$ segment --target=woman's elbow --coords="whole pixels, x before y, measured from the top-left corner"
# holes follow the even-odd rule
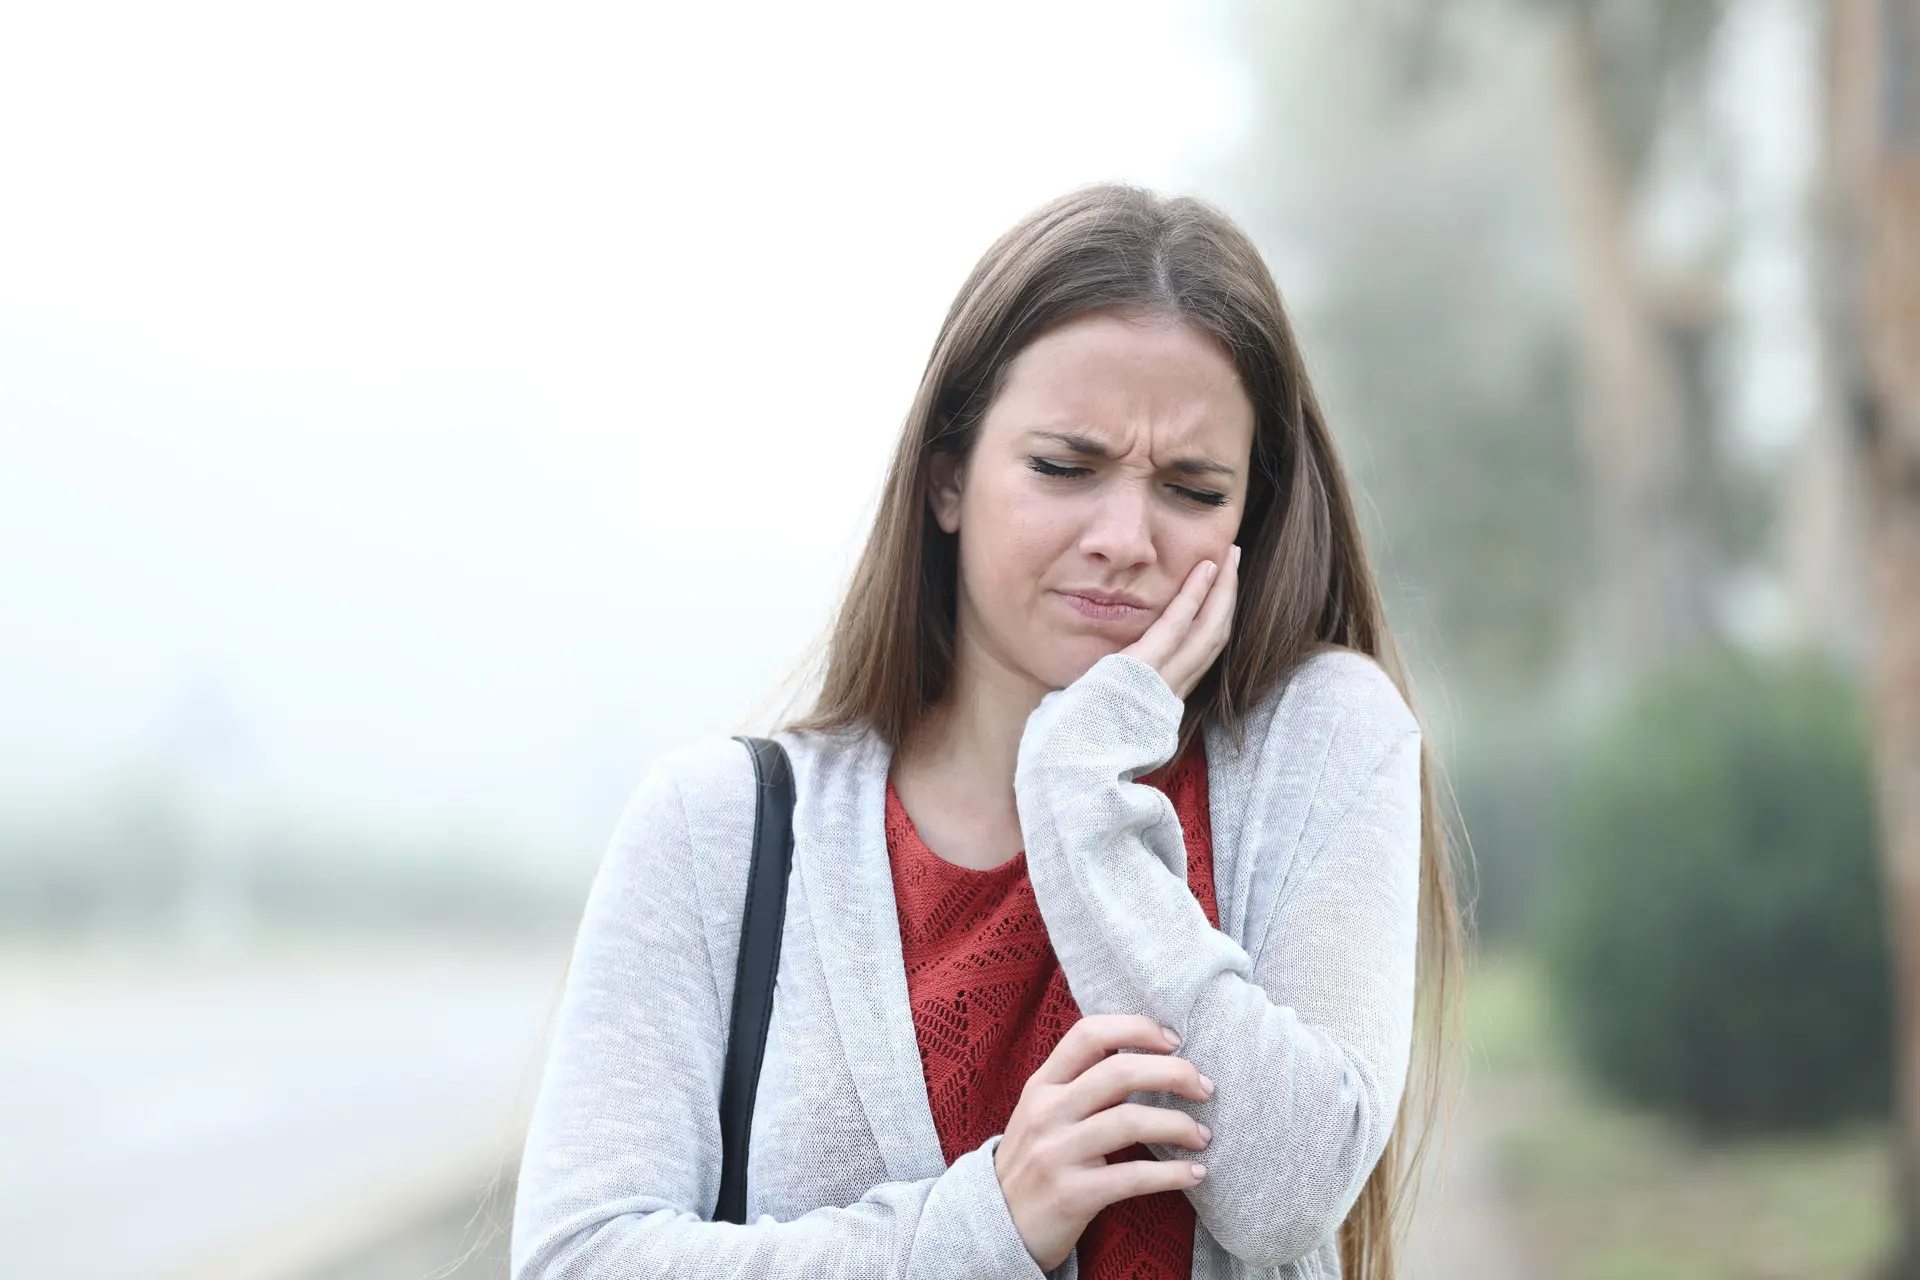
[[[638,1237],[648,1236],[664,1222],[697,1216],[657,1203],[615,1209],[604,1206],[562,1220],[541,1224],[515,1223],[509,1245],[509,1280],[577,1280],[617,1271],[611,1259],[631,1257]],[[623,1280],[634,1280],[634,1271],[618,1270]]]
[[[1381,1115],[1370,1092],[1363,1089],[1353,1105],[1315,1131],[1318,1141],[1281,1143],[1279,1164],[1273,1169],[1270,1193],[1234,1196],[1236,1211],[1206,1225],[1225,1251],[1252,1267],[1268,1269],[1286,1266],[1321,1248],[1336,1233],[1353,1208],[1385,1149],[1393,1115]]]

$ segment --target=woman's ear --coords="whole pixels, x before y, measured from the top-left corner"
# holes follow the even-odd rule
[[[958,455],[940,451],[929,458],[929,482],[928,503],[937,523],[944,532],[951,534],[959,531],[961,496],[964,477],[964,468]]]

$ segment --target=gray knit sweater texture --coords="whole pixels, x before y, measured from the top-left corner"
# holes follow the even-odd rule
[[[721,1174],[718,1102],[754,813],[752,764],[743,745],[720,735],[661,756],[628,801],[592,885],[555,1021],[521,1166],[510,1245],[513,1280],[650,1280],[659,1277],[1077,1280],[1078,1256],[1043,1274],[1017,1234],[993,1167],[999,1135],[946,1164],[929,1105],[909,1001],[883,823],[890,748],[865,731],[779,733],[796,773],[795,852],[771,1027],[752,1120],[747,1224],[711,1223]],[[1160,1159],[1202,1159],[1210,1173],[1186,1193],[1195,1209],[1194,1277],[1332,1280],[1341,1275],[1334,1235],[1384,1151],[1406,1084],[1412,1037],[1421,845],[1420,727],[1392,681],[1368,657],[1337,648],[1317,653],[1251,712],[1243,742],[1205,728],[1218,930],[1186,886],[1184,839],[1169,799],[1138,779],[1172,757],[1184,705],[1148,662],[1114,653],[1041,701],[1024,727],[1014,784],[1030,879],[1055,951],[1081,1013],[1144,1013],[1179,1031],[1185,1056],[1216,1082],[1205,1103],[1151,1091],[1132,1100],[1188,1111],[1213,1129],[1205,1152],[1152,1143]]]

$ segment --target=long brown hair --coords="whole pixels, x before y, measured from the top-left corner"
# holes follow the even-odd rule
[[[788,729],[826,731],[870,729],[896,747],[949,690],[956,645],[957,537],[940,530],[928,505],[930,461],[937,452],[966,457],[1013,358],[1041,333],[1083,313],[1110,308],[1173,317],[1212,335],[1230,355],[1256,412],[1252,475],[1238,542],[1243,548],[1236,616],[1227,649],[1187,699],[1177,750],[1183,753],[1204,724],[1217,723],[1240,742],[1246,712],[1287,680],[1308,655],[1332,645],[1373,657],[1413,705],[1407,672],[1388,627],[1349,488],[1276,286],[1254,243],[1223,212],[1195,197],[1168,198],[1132,185],[1105,183],[1074,190],[1034,211],[996,241],[969,275],[947,313],[900,436],[872,529],[831,629],[815,702]],[[1457,903],[1456,876],[1439,810],[1431,749],[1423,736],[1421,869],[1414,1067],[1390,1141],[1338,1233],[1343,1274],[1356,1280],[1393,1280],[1394,1236],[1411,1204],[1443,1094],[1449,1096],[1466,927]],[[1405,1143],[1408,1120],[1421,1124],[1418,1144]]]

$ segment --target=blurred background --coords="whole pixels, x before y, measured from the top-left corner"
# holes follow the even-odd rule
[[[1406,1244],[1415,1279],[1908,1276],[1915,1214],[1897,1102],[1897,966],[1920,864],[1920,12],[1913,0],[1127,0],[895,5],[846,1],[803,6],[11,6],[0,19],[0,1249],[7,1274],[41,1277],[503,1277],[513,1164],[584,892],[627,795],[658,752],[697,736],[763,727],[838,596],[936,327],[972,261],[1027,209],[1081,182],[1117,177],[1214,199],[1256,236],[1276,272],[1343,447],[1477,881],[1465,1085]]]

